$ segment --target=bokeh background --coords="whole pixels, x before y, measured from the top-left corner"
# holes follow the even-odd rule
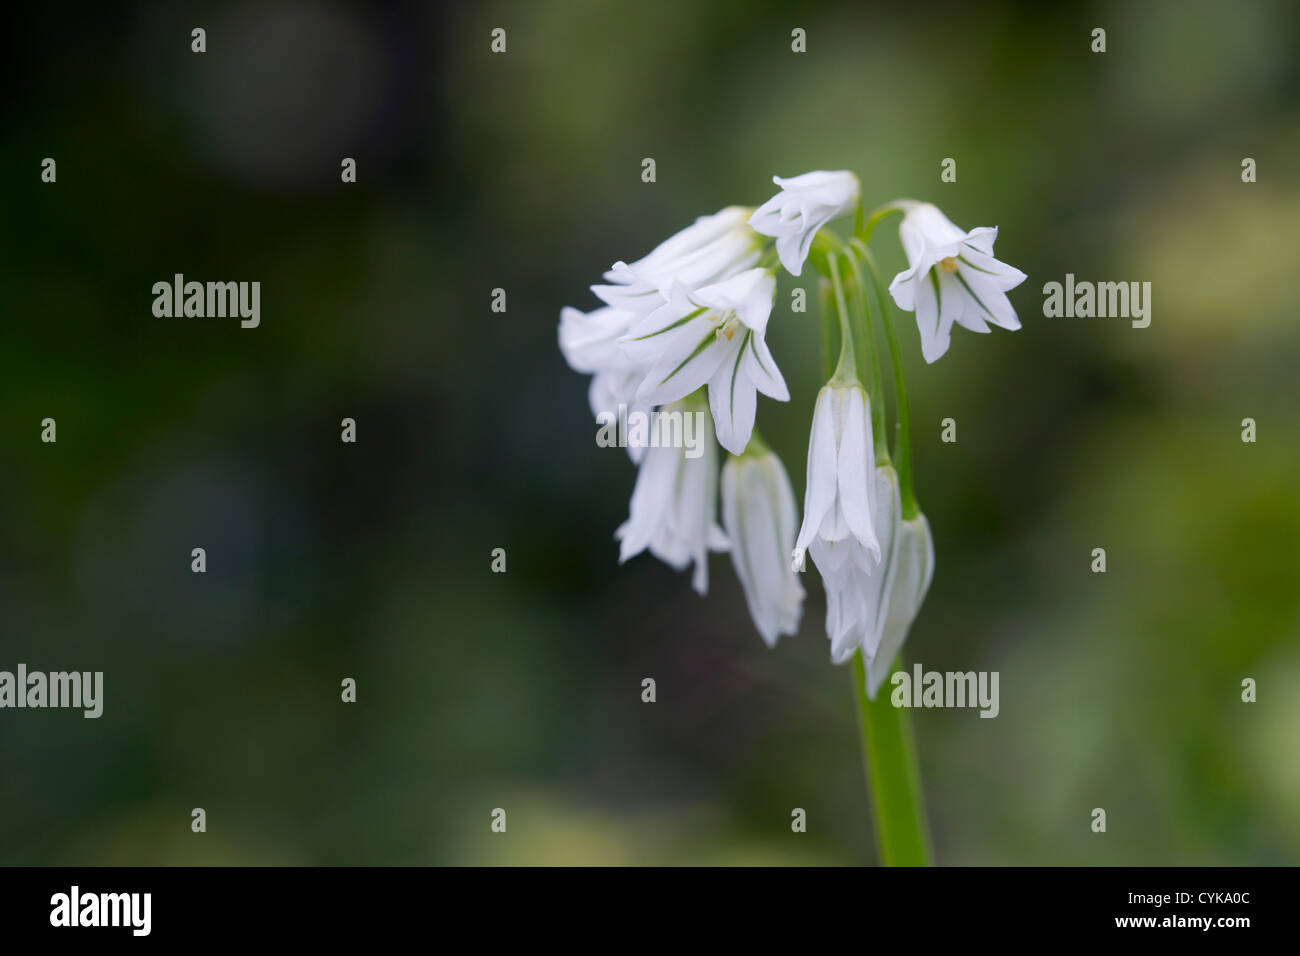
[[[917,489],[937,540],[938,573],[905,652],[931,669],[1000,671],[1001,715],[938,709],[913,714],[938,861],[950,864],[1272,864],[1300,862],[1300,334],[1295,295],[1300,227],[1300,9],[1288,2],[912,4],[711,2],[259,3],[28,6],[9,12],[3,107],[0,398],[0,668],[104,670],[106,714],[96,722],[67,711],[0,711],[0,863],[869,864],[875,857],[847,670],[830,666],[815,575],[801,632],[772,651],[761,645],[726,555],[714,556],[709,597],[648,556],[618,567],[613,531],[624,518],[635,472],[621,451],[596,448],[583,378],[567,370],[554,341],[561,305],[594,306],[587,285],[705,212],[769,197],[772,174],[853,168],[871,205],[902,195],[934,200],[961,226],[999,225],[998,255],[1031,276],[1012,296],[1025,329],[979,336],[959,331],[941,363],[923,366],[914,330],[905,334],[916,434]],[[760,404],[759,421],[802,491],[807,431],[820,368],[815,314],[791,314],[787,277],[768,335],[794,399]],[[261,281],[263,321],[153,318],[151,285],[178,272],[195,279]],[[1065,276],[1153,283],[1153,321],[1043,318],[1041,285]],[[873,243],[887,271],[903,263],[892,223]],[[358,420],[358,444],[339,442],[342,417]],[[340,183],[341,158],[357,159],[359,183]],[[508,53],[490,54],[489,32],[506,27]],[[358,680],[358,704],[339,702],[342,678]],[[1108,833],[1089,832],[1092,807],[1108,810]],[[194,546],[207,548],[208,574],[188,570]],[[42,418],[57,419],[58,444],[39,442]],[[958,443],[938,441],[943,417],[958,420]],[[207,809],[208,833],[190,833],[191,808]],[[39,182],[43,157],[57,159],[57,185]],[[1108,573],[1090,573],[1092,548],[1107,548]],[[489,832],[494,807],[508,810],[508,834]],[[192,27],[206,28],[208,53],[190,53]],[[790,833],[793,807],[808,811],[808,834]],[[957,183],[939,182],[942,158],[958,160]],[[1258,703],[1240,702],[1242,678],[1258,680]],[[488,310],[494,287],[508,290],[507,314]],[[1242,158],[1258,161],[1258,183],[1241,183]],[[807,54],[790,52],[792,28],[807,30]],[[1258,421],[1258,443],[1241,442],[1242,418]],[[657,679],[658,703],[640,702],[645,676]],[[489,571],[495,547],[507,549],[507,573]],[[1106,54],[1089,51],[1096,26],[1109,34]],[[645,156],[657,160],[657,183],[639,180]]]

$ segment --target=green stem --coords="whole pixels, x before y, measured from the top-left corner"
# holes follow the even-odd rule
[[[831,279],[835,303],[838,315],[841,340],[839,359],[831,381],[841,384],[858,384],[857,365],[852,332],[842,283],[839,272],[837,255],[827,255],[827,263]]]
[[[827,280],[821,279],[819,284],[820,323],[821,331],[821,352],[823,367],[823,379],[830,380],[834,370],[832,355],[832,344],[834,336],[834,329],[832,321],[832,311],[833,307],[831,287]]]
[[[844,252],[844,257],[851,270],[852,283],[850,289],[854,308],[857,314],[863,346],[871,358],[871,411],[875,461],[877,465],[889,464],[890,460],[886,430],[885,407],[879,351],[877,347],[871,314],[855,248],[847,245]]]
[[[752,431],[750,439],[744,450],[743,455],[761,456],[771,450],[762,436],[756,424]]]
[[[882,317],[891,358],[896,395],[896,409],[899,431],[895,449],[895,458],[899,475],[902,519],[907,520],[913,518],[919,513],[914,490],[910,433],[910,410],[907,395],[900,348],[892,314],[886,302],[885,293],[874,258],[864,244],[855,240],[855,244],[870,275]]]
[[[924,801],[909,710],[892,706],[889,694],[882,688],[874,702],[867,696],[866,669],[859,651],[853,656],[852,670],[868,784],[872,797],[879,861],[884,866],[928,866],[931,862],[930,842],[925,821]],[[901,655],[894,663],[895,670],[903,666]]]
[[[882,220],[895,213],[904,213],[910,208],[920,204],[917,200],[905,199],[899,199],[874,209],[864,220],[860,206],[855,222],[854,237],[864,245],[869,242],[875,228]]]

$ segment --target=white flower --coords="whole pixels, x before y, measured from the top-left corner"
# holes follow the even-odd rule
[[[817,396],[810,439],[803,523],[795,544],[794,561],[799,563],[805,551],[810,552],[827,588],[827,632],[832,644],[832,658],[838,663],[845,662],[866,639],[875,623],[869,616],[869,578],[881,559],[881,546],[874,528],[873,487],[876,477],[868,396],[860,385],[827,384]]]
[[[889,289],[899,309],[915,312],[925,360],[931,364],[947,351],[954,322],[976,332],[989,333],[989,322],[1012,331],[1020,328],[1020,323],[1005,293],[1027,279],[1026,274],[993,258],[997,227],[980,227],[964,233],[937,208],[929,203],[908,203],[900,229],[900,238],[910,267],[894,277]]]
[[[645,374],[645,368],[636,364],[619,343],[634,317],[632,313],[606,306],[586,313],[567,306],[562,309],[558,335],[560,348],[568,364],[577,372],[593,374],[588,393],[592,413],[598,420],[604,414],[618,416],[619,405],[627,406],[629,416],[636,412],[649,413],[651,406],[636,399],[636,392]],[[627,450],[634,463],[641,460],[645,448],[629,443]]]
[[[723,525],[730,540],[732,561],[742,585],[751,616],[765,643],[770,647],[775,646],[780,634],[796,634],[801,619],[804,590],[790,564],[789,557],[794,540],[796,518],[794,494],[786,471],[776,453],[765,451],[729,458],[722,471],[722,507]]]
[[[832,642],[832,661],[837,664],[847,662],[859,648],[865,660],[870,662],[881,643],[886,624],[889,598],[896,567],[896,552],[901,511],[898,475],[891,465],[879,465],[873,469],[871,498],[872,508],[872,526],[881,549],[881,560],[874,566],[867,551],[846,546],[824,547],[814,540],[810,550],[822,574],[827,597],[827,633]]]
[[[593,374],[588,397],[593,412],[598,418],[605,413],[617,415],[620,404],[627,406],[629,416],[636,412],[648,413],[654,405],[681,398],[692,389],[650,401],[637,395],[656,354],[655,349],[627,349],[625,340],[630,324],[667,304],[671,288],[678,284],[689,288],[716,283],[751,267],[760,255],[761,238],[745,224],[751,209],[736,206],[702,218],[657,246],[651,253],[631,264],[617,262],[604,276],[612,284],[591,286],[606,305],[587,313],[566,306],[561,312],[558,343],[566,360],[575,371]],[[644,448],[630,444],[627,450],[634,461],[640,462]]]
[[[728,540],[716,521],[717,495],[717,448],[701,401],[691,400],[670,405],[665,411],[686,414],[699,413],[703,424],[702,454],[695,458],[687,457],[685,448],[665,445],[646,449],[631,499],[628,520],[617,529],[616,538],[620,540],[620,564],[646,549],[679,572],[694,561],[692,586],[702,596],[708,587],[707,552],[727,550]]]
[[[799,276],[817,231],[833,219],[854,212],[858,204],[860,189],[856,176],[848,171],[815,171],[787,179],[773,177],[774,182],[782,191],[758,208],[750,218],[749,224],[756,232],[776,238],[776,248],[782,264],[792,275]]]
[[[809,449],[804,518],[796,544],[797,551],[805,551],[814,540],[830,545],[850,538],[874,555],[873,564],[880,560],[880,547],[872,526],[871,493],[868,480],[875,467],[868,395],[860,385],[832,383],[822,387],[815,404]]]
[[[873,701],[879,688],[889,674],[929,588],[933,575],[935,563],[934,547],[929,525],[923,513],[918,513],[915,517],[902,521],[899,527],[894,562],[896,566],[889,592],[888,609],[881,640],[875,654],[866,660],[868,694]]]
[[[627,367],[632,364],[618,341],[626,332],[634,317],[632,313],[607,306],[585,313],[571,307],[562,307],[558,335],[560,349],[571,368],[580,373],[593,373],[610,368]]]
[[[885,464],[874,467],[872,491],[873,519],[872,524],[881,548],[881,561],[868,578],[855,581],[855,591],[862,602],[853,612],[864,660],[870,661],[876,654],[886,625],[888,606],[897,566],[897,553],[901,523],[901,501],[899,477],[892,465]]]
[[[588,392],[589,404],[597,422],[635,421],[640,417],[647,420],[653,409],[651,405],[636,398],[636,392],[644,374],[643,370],[603,370],[592,376]],[[633,462],[639,464],[645,454],[645,444],[629,441],[626,445],[626,451]],[[620,412],[621,407],[627,408],[625,413]]]
[[[645,256],[633,263],[617,262],[604,276],[609,284],[592,286],[592,291],[607,304],[642,317],[661,305],[673,284],[679,282],[691,288],[719,282],[751,267],[758,261],[761,245],[759,237],[746,223],[750,210],[745,207],[733,206],[704,217],[666,240]]]
[[[923,513],[906,520],[902,518],[899,476],[891,464],[876,466],[873,487],[873,525],[882,549],[882,562],[866,576],[849,561],[834,581],[835,587],[828,586],[828,617],[833,601],[836,619],[849,637],[841,640],[838,650],[833,644],[833,657],[836,663],[846,661],[859,647],[866,665],[869,695],[873,701],[878,688],[889,673],[929,587],[934,567],[933,541]]]
[[[680,274],[682,269],[694,269],[703,273],[702,282],[712,278],[720,272],[734,270],[734,263],[748,256],[757,257],[759,246],[757,238],[745,223],[752,210],[741,206],[729,206],[712,215],[701,216],[694,223],[670,237],[645,256],[631,263],[629,267],[638,273],[666,285],[675,280],[691,283]],[[608,273],[605,278],[614,280]]]
[[[743,454],[754,425],[757,391],[783,402],[790,399],[786,384],[764,340],[775,291],[775,279],[767,269],[751,269],[725,281],[693,290],[679,282],[674,284],[664,305],[634,323],[621,341],[629,355],[649,368],[637,394],[638,400],[654,405],[681,399],[706,384],[719,443],[734,454]]]

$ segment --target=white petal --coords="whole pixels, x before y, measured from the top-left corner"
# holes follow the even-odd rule
[[[899,310],[911,312],[916,310],[917,285],[918,281],[916,268],[912,267],[897,274],[892,280],[888,290]]]
[[[928,246],[943,246],[967,240],[969,236],[951,221],[935,205],[928,203],[915,203],[906,210],[903,223],[900,227],[900,234],[904,225],[922,236]]]
[[[819,394],[815,406],[810,434],[803,522],[796,543],[796,549],[802,552],[808,548],[835,501],[837,491],[836,442],[831,414],[831,389],[825,386]]]
[[[763,337],[753,333],[745,347],[742,362],[742,372],[748,376],[758,390],[769,397],[781,401],[789,401],[789,392],[782,375]]]
[[[916,305],[915,314],[921,341],[923,357],[927,363],[933,363],[948,350],[950,330],[940,327],[939,302],[936,290],[938,282],[932,271],[916,283]]]
[[[730,343],[716,335],[716,329],[706,316],[699,316],[673,332],[667,346],[661,355],[650,368],[638,392],[638,399],[655,405],[682,399],[708,382],[725,358],[735,350]]]
[[[620,541],[620,563],[625,562],[648,547],[665,515],[671,502],[682,456],[678,450],[669,448],[651,448],[647,453],[639,469],[629,508],[629,519],[615,532]]]
[[[964,264],[959,264],[959,275],[965,282],[971,297],[971,305],[983,318],[1005,329],[1016,330],[1022,327],[1006,294],[991,276],[971,269]]]
[[[662,242],[648,254],[632,264],[633,268],[649,273],[662,269],[666,264],[709,248],[715,243],[742,228],[750,211],[743,207],[734,206],[725,208],[714,214],[697,218],[695,222]]]
[[[743,340],[731,344],[735,345],[719,365],[709,384],[708,396],[719,443],[735,456],[743,453],[751,437],[756,413],[756,391],[753,383],[741,368],[746,349],[744,344],[754,333],[746,333]]]
[[[1011,290],[1025,281],[1027,277],[1025,273],[990,256],[984,255],[967,246],[962,250],[960,260],[962,264],[989,276],[999,289],[1005,292]]]
[[[881,684],[889,674],[929,588],[934,572],[934,546],[928,522],[922,513],[901,523],[899,534],[898,569],[890,595],[890,605],[882,638],[875,658],[867,662],[868,694],[873,701]]]
[[[875,467],[873,483],[873,524],[882,550],[882,560],[877,572],[862,582],[865,601],[864,639],[862,647],[865,658],[869,660],[876,655],[885,628],[892,586],[896,576],[901,510],[898,477],[892,465]]]
[[[838,490],[846,524],[861,544],[873,553],[878,562],[881,551],[872,523],[871,484],[874,479],[874,452],[866,393],[861,388],[852,388],[845,401],[843,427],[837,460]]]
[[[765,330],[772,306],[775,289],[775,279],[767,269],[750,269],[721,282],[697,289],[691,295],[691,300],[696,304],[706,306],[718,312],[735,311],[741,322],[751,329],[761,332]]]
[[[993,248],[999,228],[995,227],[977,227],[969,231],[963,240],[980,253],[989,257],[993,257]]]

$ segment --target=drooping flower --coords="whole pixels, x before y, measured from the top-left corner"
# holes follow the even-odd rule
[[[891,463],[877,464],[873,471],[872,485],[873,527],[881,548],[881,562],[872,571],[868,579],[855,582],[857,594],[862,602],[855,615],[860,637],[860,646],[865,660],[869,661],[877,654],[886,624],[888,605],[897,567],[897,555],[901,522],[901,499],[899,477]]]
[[[674,279],[689,283],[688,279],[679,275],[682,269],[696,269],[702,275],[698,282],[707,281],[721,272],[735,269],[735,263],[751,256],[756,258],[760,243],[746,224],[752,209],[741,206],[728,206],[714,214],[699,217],[694,223],[665,240],[645,256],[628,265],[638,273],[666,284]]]
[[[606,306],[584,313],[574,307],[564,306],[561,311],[558,335],[560,349],[570,367],[581,373],[595,373],[603,370],[632,364],[619,343],[635,316],[630,312]]]
[[[954,322],[974,332],[989,333],[989,323],[1011,330],[1020,329],[1020,323],[1006,293],[1028,278],[1024,273],[993,258],[993,247],[998,227],[979,227],[965,233],[930,203],[907,203],[899,233],[910,267],[893,278],[889,290],[899,309],[915,312],[925,361],[932,364],[947,351]]]
[[[786,384],[764,340],[775,291],[775,280],[767,269],[752,269],[718,283],[693,290],[678,281],[671,287],[667,301],[652,313],[634,322],[622,342],[629,356],[649,368],[637,392],[637,399],[652,405],[678,400],[706,384],[719,443],[734,454],[742,454],[750,438],[755,420],[757,391],[782,402],[790,399]]]
[[[838,622],[850,617],[853,622],[840,625],[850,634],[832,654],[836,664],[848,659],[860,648],[866,666],[869,696],[874,700],[876,690],[888,675],[928,589],[934,568],[933,544],[925,515],[918,513],[910,519],[903,519],[899,476],[891,464],[881,464],[874,469],[873,496],[873,526],[882,549],[881,563],[867,575],[862,575],[858,567],[847,562],[833,588],[828,586],[828,602],[834,601]]]
[[[666,240],[645,256],[631,263],[617,262],[603,275],[608,284],[592,285],[592,291],[606,304],[640,317],[659,307],[674,284],[679,282],[690,288],[719,282],[753,266],[760,256],[761,239],[746,223],[751,210],[745,207],[733,206],[703,217]]]
[[[902,647],[927,593],[934,573],[935,559],[933,540],[925,514],[920,513],[900,522],[894,561],[896,566],[889,590],[888,607],[881,640],[875,654],[866,660],[868,694],[873,701],[878,690],[892,670],[893,663]]]
[[[620,406],[626,406],[627,414],[647,413],[664,398],[652,402],[636,395],[649,369],[652,353],[647,350],[629,350],[623,341],[632,323],[666,304],[670,290],[677,282],[689,288],[725,280],[752,266],[759,256],[762,238],[747,225],[750,208],[734,206],[700,218],[633,263],[618,262],[604,275],[610,284],[591,286],[606,305],[586,313],[567,306],[560,311],[559,344],[565,359],[575,371],[592,374],[588,397],[593,413],[598,419],[605,415],[618,416]],[[642,459],[643,447],[629,442],[628,453],[636,463]]]
[[[629,517],[618,529],[615,536],[620,540],[620,564],[645,550],[680,572],[694,561],[692,586],[701,596],[708,591],[707,552],[728,550],[728,539],[716,522],[718,473],[717,448],[704,404],[699,398],[693,398],[667,406],[665,412],[698,415],[702,430],[701,455],[689,457],[686,448],[667,445],[649,447],[645,451],[630,502]]]
[[[597,372],[591,380],[588,392],[589,404],[596,420],[601,423],[643,419],[647,419],[653,410],[651,404],[636,399],[636,392],[644,374],[643,369],[621,370],[608,369]],[[641,463],[645,449],[644,443],[628,441],[625,448],[634,463]]]
[[[804,518],[796,544],[797,551],[805,551],[815,540],[828,544],[851,538],[873,555],[873,564],[880,560],[880,547],[873,528],[869,477],[875,466],[868,396],[860,384],[829,383],[821,389],[816,400],[810,437]]]
[[[588,397],[596,418],[647,413],[657,405],[668,415],[699,415],[703,444],[627,442],[639,469],[627,520],[619,528],[620,564],[645,549],[680,571],[693,564],[692,587],[707,592],[707,552],[730,549],[754,623],[769,647],[799,627],[804,591],[787,555],[798,565],[810,554],[825,582],[831,658],[839,664],[862,652],[871,697],[887,677],[928,589],[934,568],[933,540],[923,514],[904,521],[898,473],[887,463],[875,464],[869,397],[850,372],[841,373],[819,393],[814,409],[803,522],[795,536],[796,511],[788,476],[778,458],[758,441],[750,448],[759,391],[784,402],[790,394],[764,339],[775,295],[774,267],[758,268],[766,236],[775,238],[776,253],[787,270],[798,276],[820,229],[833,219],[854,212],[860,199],[857,178],[850,173],[818,171],[789,179],[773,178],[782,191],[757,210],[731,206],[699,219],[632,263],[617,262],[592,289],[605,304],[589,312],[563,308],[558,333],[560,349],[573,369],[593,375]],[[947,349],[952,323],[987,332],[990,323],[1014,329],[1020,325],[1005,293],[1026,277],[992,257],[996,228],[962,232],[932,205],[906,201],[900,233],[910,266],[889,287],[898,306],[916,311],[927,362],[936,360]],[[727,532],[718,526],[717,440],[733,454],[722,471],[722,519]]]
[[[650,412],[651,406],[636,399],[636,392],[645,374],[645,368],[636,364],[619,343],[634,317],[630,312],[605,306],[586,313],[567,306],[562,309],[558,333],[560,349],[570,367],[579,372],[592,374],[588,395],[592,413],[598,420],[604,415],[619,417],[619,406],[626,406],[628,414]],[[627,451],[634,462],[640,462],[644,449],[638,444],[628,444]]]
[[[810,550],[822,575],[827,598],[827,633],[832,641],[831,654],[833,663],[842,664],[860,649],[865,661],[871,661],[881,643],[886,624],[889,596],[896,570],[896,552],[900,522],[900,499],[897,473],[890,464],[874,467],[872,479],[872,525],[881,549],[881,560],[873,566],[870,553],[841,545],[823,549],[815,540]]]
[[[749,224],[756,232],[776,238],[776,247],[782,266],[794,276],[799,276],[817,231],[833,219],[854,212],[858,204],[860,189],[857,177],[849,171],[815,171],[791,178],[773,177],[773,182],[781,188],[780,192],[757,209],[749,219]]]
[[[827,630],[834,662],[842,663],[863,643],[874,622],[868,617],[868,580],[881,560],[881,546],[874,527],[873,484],[876,477],[868,395],[859,384],[831,383],[822,388],[815,406],[809,448],[803,523],[795,545],[794,562],[800,563],[805,552],[810,553],[823,579],[827,594]]]
[[[731,559],[741,582],[751,616],[765,644],[774,647],[781,634],[796,634],[801,619],[804,591],[789,561],[795,536],[796,518],[794,494],[786,471],[777,455],[769,450],[751,451],[741,456],[730,456],[722,471],[722,509],[723,525],[731,543]]]

